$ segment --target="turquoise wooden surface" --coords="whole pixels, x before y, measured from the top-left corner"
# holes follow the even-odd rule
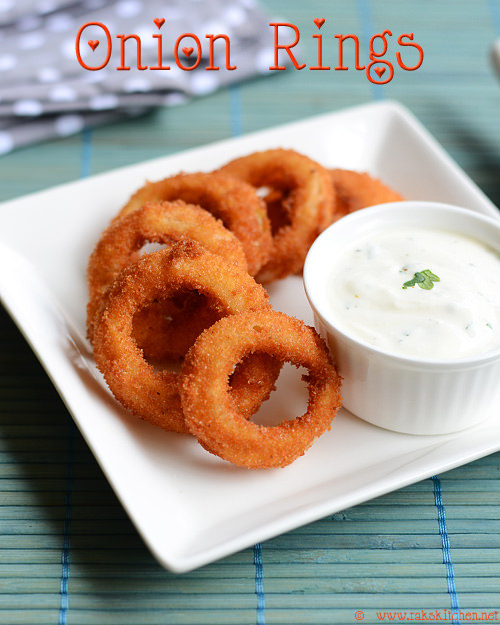
[[[481,612],[500,610],[500,453],[439,476],[439,481],[427,480],[311,524],[181,577],[168,573],[155,562],[138,537],[43,371],[4,311],[0,320],[0,624],[208,624],[377,623],[377,612],[459,609]],[[500,89],[488,62],[488,48],[500,31],[500,0],[414,2],[410,0],[339,2],[266,0],[269,11],[300,25],[305,52],[312,55],[313,17],[326,17],[329,34],[353,32],[363,36],[389,28],[397,33],[412,31],[425,50],[425,63],[418,72],[400,73],[389,86],[375,88],[356,72],[287,72],[253,81],[170,110],[160,110],[143,117],[13,153],[0,159],[0,199],[6,199],[91,174],[239,134],[381,98],[395,98],[409,107],[492,199],[500,205]],[[355,610],[363,610],[365,619],[356,621]],[[450,562],[443,563],[448,539]],[[439,515],[446,514],[446,526],[439,526]],[[435,497],[440,486],[443,505]],[[419,612],[412,622],[424,622]]]

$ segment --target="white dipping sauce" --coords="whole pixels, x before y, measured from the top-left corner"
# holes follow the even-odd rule
[[[394,354],[429,359],[456,359],[485,353],[500,348],[500,257],[494,250],[471,238],[452,232],[419,228],[388,229],[359,241],[352,247],[347,249],[335,263],[328,284],[328,301],[333,314],[332,321],[339,329],[383,350]],[[417,272],[417,281],[425,278],[424,270],[429,270],[440,281],[434,281],[429,278],[419,284],[403,288],[405,282],[411,281]]]

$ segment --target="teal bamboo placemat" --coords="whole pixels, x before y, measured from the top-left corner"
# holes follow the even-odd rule
[[[42,369],[5,312],[0,313],[0,623],[25,625],[51,623],[70,624],[318,624],[390,621],[432,622],[457,612],[456,623],[473,622],[498,621],[500,605],[500,453],[331,516],[183,576],[167,573],[155,562],[138,537]],[[360,0],[348,3],[267,1],[270,10],[300,25],[305,52],[312,52],[313,17],[326,17],[330,33],[358,33],[362,38],[389,27],[396,33],[414,31],[425,51],[425,63],[418,72],[402,73],[389,85],[376,88],[353,72],[286,72],[223,91],[175,109],[163,110],[125,124],[116,124],[77,136],[20,151],[0,159],[0,196],[5,199],[63,182],[238,134],[377,99],[394,98],[406,104],[496,203],[500,204],[500,87],[488,63],[488,47],[500,33],[500,0],[449,3],[444,0],[429,2]]]

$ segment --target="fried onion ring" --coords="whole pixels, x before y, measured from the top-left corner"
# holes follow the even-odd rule
[[[264,187],[271,191],[268,196],[273,203],[282,195],[282,211],[288,218],[276,227],[270,259],[257,275],[257,279],[262,282],[268,282],[285,277],[301,270],[308,250],[317,235],[331,223],[334,209],[335,197],[328,170],[309,158],[292,150],[274,149],[245,156],[232,161],[219,170],[259,188]],[[277,209],[273,205],[273,212]]]
[[[362,208],[389,202],[403,201],[405,198],[379,180],[366,173],[340,169],[332,169],[330,172],[333,185],[337,195],[337,206],[335,212],[333,221]]]
[[[203,173],[181,174],[156,182],[149,182],[134,194],[118,215],[118,219],[149,201],[180,200],[200,206],[222,221],[225,226],[239,239],[245,252],[249,273],[254,276],[269,257],[272,243],[271,230],[264,203],[256,194],[253,187],[227,175],[216,172],[212,173]]]
[[[208,451],[235,464],[250,468],[285,467],[304,453],[318,436],[330,428],[331,422],[341,404],[340,377],[331,363],[326,346],[314,330],[296,319],[269,309],[223,318],[200,335],[186,356],[181,373],[180,393],[187,427]],[[304,378],[308,385],[309,397],[308,409],[304,415],[272,427],[260,426],[247,420],[232,400],[228,383],[232,368],[247,355],[258,352],[269,354],[282,361],[288,361],[297,367],[304,366],[309,374]],[[207,373],[211,373],[211,384],[206,383]]]
[[[246,270],[247,266],[244,251],[238,239],[208,212],[196,206],[178,201],[174,202],[149,203],[112,224],[102,235],[89,260],[88,269],[89,302],[87,308],[88,337],[92,341],[94,315],[101,298],[122,269],[136,260],[137,252],[147,243],[159,243],[168,244],[185,239],[195,240],[211,251]],[[153,360],[161,360],[183,356],[200,332],[218,319],[214,312],[196,297],[185,297],[174,301],[168,301],[162,305],[155,303],[137,313],[134,319],[134,335],[139,346],[143,348],[147,357]]]
[[[219,256],[211,253],[195,242],[182,241],[169,248],[148,254],[123,270],[103,297],[95,317],[94,334],[94,358],[110,389],[120,403],[135,414],[164,429],[187,433],[178,391],[179,374],[165,370],[157,372],[144,358],[132,335],[134,314],[154,301],[163,301],[184,290],[197,291],[212,299],[222,315],[230,315],[270,307],[265,290],[246,272],[234,265],[230,265]],[[236,393],[245,393],[246,385],[241,383]]]

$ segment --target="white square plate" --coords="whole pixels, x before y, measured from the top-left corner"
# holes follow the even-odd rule
[[[485,422],[465,432],[443,436],[410,436],[382,430],[341,411],[330,432],[320,438],[304,456],[285,469],[251,471],[237,468],[205,452],[193,438],[164,432],[130,416],[114,400],[96,370],[85,336],[86,268],[88,256],[103,229],[133,191],[144,183],[181,171],[210,170],[237,156],[272,147],[292,147],[329,166],[366,170],[395,187],[409,199],[426,199],[453,203],[496,217],[499,212],[405,109],[391,102],[360,107],[311,119],[129,167],[5,203],[0,206],[0,296],[55,385],[107,477],[145,542],[163,565],[176,572],[184,572],[301,525],[500,449],[500,416],[496,405]],[[300,278],[292,277],[271,286],[271,299],[275,307],[313,323]],[[296,408],[302,397],[295,376],[284,380],[271,409],[280,411]]]

